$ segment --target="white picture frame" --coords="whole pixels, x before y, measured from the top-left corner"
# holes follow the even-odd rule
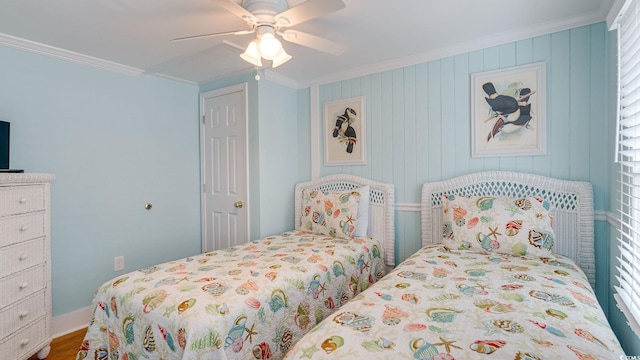
[[[324,163],[325,166],[357,165],[362,165],[366,164],[366,109],[364,96],[360,96],[332,101],[328,101],[324,103],[323,115]]]
[[[472,157],[524,156],[539,155],[546,155],[546,66],[545,61],[531,64],[490,71],[476,73],[471,75],[471,141]]]

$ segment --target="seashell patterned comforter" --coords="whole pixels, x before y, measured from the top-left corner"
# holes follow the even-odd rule
[[[583,272],[570,259],[557,255],[548,258],[524,257],[468,251],[451,251],[437,245],[422,248],[369,289],[331,315],[293,346],[286,359],[431,359],[435,360],[450,359],[619,359],[623,352]]]
[[[280,359],[289,348],[316,324],[384,275],[384,255],[379,241],[371,238],[335,239],[303,232],[293,231],[240,245],[154,266],[117,277],[99,287],[94,297],[92,318],[85,338],[76,359],[132,360],[137,359]]]

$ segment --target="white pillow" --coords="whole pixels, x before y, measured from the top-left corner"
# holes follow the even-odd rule
[[[360,193],[360,198],[359,202],[355,229],[353,233],[354,237],[366,237],[368,232],[369,212],[370,192],[370,188],[368,185],[355,190]]]

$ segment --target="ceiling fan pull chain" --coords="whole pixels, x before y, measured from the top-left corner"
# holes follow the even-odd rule
[[[255,80],[258,81],[260,80],[259,70],[258,66],[255,66],[256,71]]]

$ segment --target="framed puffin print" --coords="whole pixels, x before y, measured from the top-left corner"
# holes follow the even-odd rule
[[[476,73],[471,75],[471,127],[472,157],[521,156],[546,155],[546,134],[545,130],[546,114],[546,67],[544,62],[491,71]]]
[[[365,100],[364,96],[325,102],[324,105],[323,127],[324,151],[325,155],[324,160],[324,166],[353,165],[362,165],[366,164],[366,133]]]

